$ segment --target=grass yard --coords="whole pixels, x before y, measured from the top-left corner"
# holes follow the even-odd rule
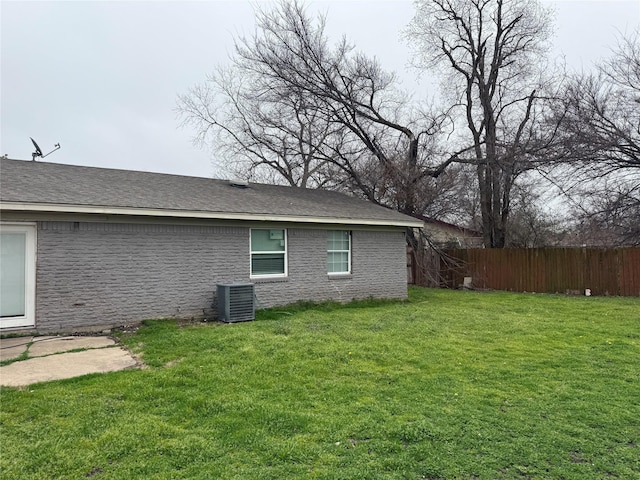
[[[293,306],[259,312],[256,322],[229,325],[211,324],[180,325],[172,321],[149,321],[136,334],[123,334],[123,342],[140,354],[150,368],[39,384],[24,390],[2,389],[0,409],[0,477],[4,479],[34,478],[43,479],[290,479],[640,479],[640,299],[464,292],[413,288],[408,302],[360,302],[346,306],[326,305]]]

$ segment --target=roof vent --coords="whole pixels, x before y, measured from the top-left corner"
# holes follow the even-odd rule
[[[235,178],[237,179],[232,179],[229,181],[229,185],[236,188],[246,188],[250,187],[248,181],[241,179]]]

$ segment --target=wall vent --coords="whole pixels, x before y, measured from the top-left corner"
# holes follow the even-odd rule
[[[255,306],[254,299],[255,297],[254,284],[250,283],[235,283],[231,284],[217,284],[217,300],[219,319],[224,322],[230,323],[254,320],[255,316]]]

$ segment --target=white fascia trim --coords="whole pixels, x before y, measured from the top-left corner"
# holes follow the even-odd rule
[[[143,208],[121,207],[88,206],[80,205],[50,204],[0,202],[0,211],[64,213],[115,215],[162,217],[213,219],[222,220],[232,220],[278,222],[325,224],[358,225],[405,227],[421,228],[424,223],[418,220],[398,221],[390,221],[370,219],[349,219],[333,217],[314,217],[261,214],[174,210]]]

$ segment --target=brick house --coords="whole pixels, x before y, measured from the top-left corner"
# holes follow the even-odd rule
[[[86,331],[138,322],[148,318],[215,318],[215,292],[217,283],[254,282],[258,308],[304,300],[328,300],[345,301],[364,297],[405,298],[407,294],[405,244],[405,229],[420,227],[422,222],[381,207],[335,192],[258,184],[234,184],[224,180],[6,159],[0,161],[0,221],[2,256],[0,260],[1,332],[27,329],[42,332]]]
[[[431,240],[433,244],[440,248],[483,248],[483,237],[481,232],[443,221],[428,217],[417,215],[415,217],[424,221],[424,230]]]

